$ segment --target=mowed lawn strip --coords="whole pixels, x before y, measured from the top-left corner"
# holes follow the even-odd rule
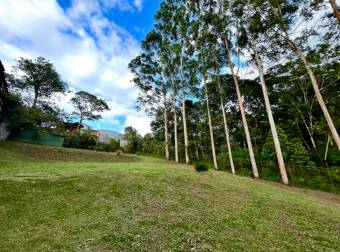
[[[318,193],[318,197],[287,189],[275,184],[232,175],[228,173],[212,171],[205,173],[197,173],[191,166],[181,165],[152,158],[77,150],[33,145],[10,142],[1,142],[0,147],[0,251],[169,251],[271,251],[337,251],[340,247],[340,213],[339,196],[334,194],[334,201],[330,200],[329,194]]]

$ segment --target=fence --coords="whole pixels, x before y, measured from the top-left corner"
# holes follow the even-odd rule
[[[21,130],[17,130],[11,133],[10,139],[16,141],[24,142],[29,143],[46,145],[62,147],[64,142],[64,137],[62,136],[52,134],[44,132],[41,132],[26,128]]]

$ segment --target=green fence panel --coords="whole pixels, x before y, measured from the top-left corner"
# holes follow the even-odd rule
[[[31,129],[23,129],[20,131],[18,131],[13,134],[11,138],[14,140],[24,142],[36,144],[40,144],[54,146],[62,147],[64,142],[64,137],[48,133],[35,131]]]

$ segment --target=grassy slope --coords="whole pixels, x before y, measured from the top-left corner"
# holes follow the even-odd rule
[[[0,251],[41,251],[56,250],[79,251],[89,250],[104,251],[110,250],[141,251],[171,250],[175,251],[240,250],[257,251],[280,250],[303,251],[310,250],[319,251],[340,249],[340,211],[339,196],[333,196],[334,200],[329,200],[329,194],[321,193],[321,197],[310,196],[300,192],[291,191],[276,185],[219,172],[197,173],[190,167],[183,165],[177,165],[156,159],[125,156],[117,157],[111,154],[10,143],[0,143]]]

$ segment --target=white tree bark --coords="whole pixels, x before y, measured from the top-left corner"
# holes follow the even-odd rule
[[[322,96],[315,76],[312,70],[303,53],[295,43],[289,38],[287,33],[285,37],[289,45],[299,58],[306,69],[310,78],[315,94],[317,100],[320,106],[331,132],[339,151],[340,151],[340,139],[337,131],[328,111],[328,110]]]
[[[278,162],[281,178],[283,184],[287,184],[289,183],[283,157],[279,140],[277,132],[276,127],[272,113],[270,102],[268,94],[264,77],[263,68],[262,62],[260,57],[258,54],[256,44],[254,40],[255,39],[252,39],[253,51],[255,58],[256,65],[259,73],[261,86],[264,98],[265,104],[271,130],[272,136],[274,141],[274,145]]]
[[[175,160],[178,164],[179,161],[178,150],[178,141],[177,124],[177,116],[176,105],[177,89],[174,85],[173,92],[173,112],[174,128],[175,146]]]
[[[169,160],[169,152],[168,135],[168,127],[167,110],[167,101],[166,103],[167,96],[165,91],[163,91],[163,103],[164,107],[163,108],[164,124],[164,128],[165,146],[165,156],[166,160]]]
[[[182,45],[182,54],[180,58],[180,72],[182,88],[182,116],[184,135],[185,154],[186,165],[187,164],[191,163],[190,162],[188,151],[188,145],[189,145],[187,128],[186,113],[185,100],[186,102],[186,87],[183,72],[183,58],[184,50]]]
[[[237,98],[239,103],[240,112],[241,112],[242,121],[246,137],[248,150],[250,158],[253,171],[253,175],[255,178],[259,178],[259,176],[254,154],[250,135],[248,125],[246,118],[245,110],[242,97],[241,95],[237,77],[234,71],[230,56],[230,54],[227,40],[224,37],[224,42],[225,48],[227,52],[227,59],[228,65],[232,75],[234,84],[236,89]]]
[[[223,120],[224,124],[225,134],[227,146],[229,158],[231,169],[232,174],[235,174],[235,169],[232,154],[231,146],[230,142],[229,129],[227,123],[226,116],[223,99],[221,89],[221,85],[219,76],[217,76],[218,80],[217,81],[218,87],[220,94],[220,104],[222,112]]]
[[[330,137],[328,133],[328,135],[326,147],[324,158],[325,163],[327,160],[328,151],[330,142]]]
[[[208,120],[210,135],[211,145],[213,160],[215,170],[216,169],[218,169],[217,159],[216,155],[214,139],[213,128],[210,111],[209,101],[207,85],[205,77],[204,79],[204,84],[206,100],[207,110]]]

